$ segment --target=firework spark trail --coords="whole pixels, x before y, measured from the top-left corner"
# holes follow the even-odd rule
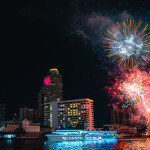
[[[128,71],[130,72],[121,73],[123,74],[120,76],[115,77],[115,81],[113,85],[112,86],[108,88],[108,93],[112,96],[113,100],[112,101],[113,105],[117,105],[123,108],[130,108],[138,110],[139,115],[141,115],[147,118],[148,120],[148,115],[150,115],[150,73],[148,73],[145,71],[141,71],[138,69],[132,69]]]
[[[118,62],[118,65],[125,68],[132,68],[135,66],[142,66],[146,64],[150,59],[149,53],[150,51],[149,49],[150,45],[150,32],[146,34],[146,30],[148,26],[147,24],[143,29],[142,26],[142,22],[140,19],[138,23],[136,23],[133,19],[133,22],[130,18],[130,20],[124,21],[121,22],[123,23],[117,23],[116,25],[112,24],[107,30],[105,34],[104,41],[103,41],[105,49],[108,53],[107,57],[112,57],[112,62]]]

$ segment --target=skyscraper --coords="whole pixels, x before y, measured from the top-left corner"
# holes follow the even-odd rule
[[[5,119],[6,115],[6,104],[0,104],[0,122],[5,121],[6,117]]]
[[[58,69],[54,68],[52,68],[51,70],[50,68],[49,74],[44,78],[44,82],[43,86],[42,86],[39,94],[39,98],[38,105],[41,118],[41,123],[44,124],[44,104],[47,103],[54,101],[56,101],[58,99],[62,100],[62,91],[63,93],[62,87],[63,85],[62,80],[62,76],[59,72]]]

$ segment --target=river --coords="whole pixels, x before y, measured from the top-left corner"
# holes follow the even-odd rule
[[[110,150],[150,150],[150,138],[134,138],[132,139],[121,139],[117,140],[93,141],[78,141],[72,142],[74,141],[64,142],[57,142],[57,143],[46,141],[48,140],[40,139],[16,139],[0,140],[0,150]]]

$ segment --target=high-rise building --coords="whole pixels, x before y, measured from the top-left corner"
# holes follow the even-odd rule
[[[45,103],[44,108],[44,125],[45,125],[56,128],[81,128],[90,129],[94,129],[94,119],[93,104],[93,100],[86,98],[84,99],[79,99],[71,100],[59,101],[59,100],[48,103]]]
[[[46,103],[44,103],[44,126],[50,126],[48,127],[58,128],[58,105],[59,99],[55,100],[57,101],[53,101]]]
[[[41,118],[41,123],[44,124],[44,105],[47,103],[51,103],[49,102],[55,101],[59,98],[61,101],[62,99],[62,91],[63,93],[62,87],[63,85],[62,80],[62,76],[59,72],[58,69],[54,68],[50,69],[49,73],[44,79],[44,83],[40,91],[39,96],[38,105]]]
[[[39,121],[39,111],[37,109],[33,109],[25,107],[26,108],[20,108],[19,111],[19,117],[21,121],[25,119],[27,119],[36,123],[37,122]]]
[[[0,122],[5,121],[6,117],[6,104],[0,104]]]

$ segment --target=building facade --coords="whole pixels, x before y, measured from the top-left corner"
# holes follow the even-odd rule
[[[40,126],[32,123],[26,119],[25,118],[22,122],[22,127],[24,130],[24,131],[28,133],[29,132],[40,132]]]
[[[104,129],[106,129],[111,131],[115,131],[120,134],[132,135],[136,135],[137,133],[137,127],[132,127],[124,125],[116,124],[112,124],[108,125],[103,125]]]
[[[49,73],[44,79],[44,84],[41,89],[39,95],[38,106],[40,114],[41,119],[41,123],[44,124],[44,119],[43,121],[44,115],[44,106],[53,101],[55,101],[59,98],[61,101],[62,99],[62,91],[63,93],[62,87],[63,85],[62,80],[62,76],[59,72],[58,69],[54,68],[50,69]]]
[[[26,133],[31,132],[31,133],[36,132],[40,132],[40,126],[32,123],[26,119],[22,120],[22,122],[10,122],[5,124],[5,126],[1,127],[0,133],[1,132],[16,132],[16,130],[22,128],[24,132],[25,130]]]
[[[16,123],[10,122],[11,123],[6,123],[5,127],[4,125],[1,131],[0,132],[15,132],[15,131],[18,127],[19,129],[20,123]]]
[[[73,100],[59,101],[59,99],[56,100],[58,101],[53,101],[49,103],[45,103],[44,108],[44,124],[45,126],[49,126],[52,128],[81,128],[90,129],[94,129],[94,119],[93,104],[93,100],[86,98],[84,99],[77,99]]]
[[[33,109],[25,107],[26,108],[20,108],[19,111],[19,117],[21,121],[25,119],[25,118],[32,121],[36,123],[37,122],[39,122],[39,111],[37,109]]]
[[[87,129],[94,129],[94,119],[93,104],[93,100],[89,99],[90,98],[87,98],[83,99],[69,100],[63,101],[59,101],[58,104],[58,128],[68,128],[72,127],[75,128],[79,128],[81,127]]]
[[[0,104],[0,122],[5,121],[6,117],[6,104]]]
[[[44,104],[44,126],[48,126],[52,128],[58,128],[58,105],[59,99],[55,100],[57,101],[54,101],[47,103]]]

